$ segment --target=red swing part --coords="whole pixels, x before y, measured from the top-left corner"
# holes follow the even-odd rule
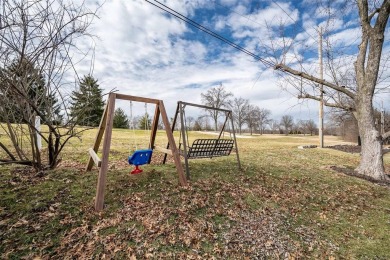
[[[135,164],[135,168],[129,173],[134,174],[138,174],[144,171],[138,167],[140,166],[136,165]]]

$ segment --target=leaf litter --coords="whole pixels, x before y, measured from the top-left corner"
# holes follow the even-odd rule
[[[262,163],[262,167],[246,170],[251,176],[245,174],[234,174],[226,180],[213,172],[201,175],[203,179],[192,181],[189,187],[177,187],[175,181],[158,177],[160,172],[153,170],[141,177],[152,182],[122,182],[128,177],[126,173],[118,171],[129,167],[125,160],[111,162],[109,168],[121,173],[119,179],[107,191],[120,203],[118,208],[108,206],[103,214],[94,212],[91,201],[84,201],[80,204],[73,204],[71,209],[64,210],[71,192],[71,186],[89,176],[83,172],[85,165],[77,162],[63,162],[61,167],[81,174],[57,179],[68,186],[58,190],[57,194],[50,200],[32,207],[31,212],[12,215],[7,205],[0,208],[0,236],[2,243],[0,250],[2,258],[19,254],[25,258],[100,258],[104,259],[119,258],[135,259],[154,258],[202,259],[206,258],[217,259],[235,258],[244,259],[261,258],[294,259],[307,257],[325,259],[334,259],[333,255],[340,254],[339,245],[324,234],[332,226],[342,221],[347,221],[358,229],[350,230],[344,227],[343,242],[353,241],[359,238],[356,230],[366,237],[372,237],[376,234],[366,227],[360,228],[359,216],[371,211],[380,212],[387,209],[375,207],[366,202],[366,198],[378,200],[386,198],[386,191],[380,191],[354,184],[345,185],[340,181],[332,183],[335,179],[346,178],[340,175],[327,175],[324,182],[318,180],[312,169],[303,169],[293,163],[280,160],[278,165],[272,158],[272,166],[264,162],[264,158],[256,157],[256,162]],[[0,184],[2,188],[10,187],[13,192],[22,192],[14,202],[18,204],[28,187],[40,184],[51,179],[51,175],[33,176],[21,169],[13,172],[7,183]],[[30,242],[21,242],[19,235],[28,233]],[[299,178],[289,173],[299,169]],[[93,190],[94,185],[87,184],[84,188]],[[120,192],[124,189],[132,189],[125,195]],[[153,164],[161,162],[161,155]],[[305,167],[311,167],[310,162],[305,162]]]
[[[56,254],[66,257],[84,258],[98,254],[99,258],[109,258],[123,254],[137,258],[191,258],[195,259],[212,258],[235,258],[248,257],[263,258],[267,257],[287,259],[300,258],[315,247],[331,247],[329,243],[324,241],[308,228],[294,229],[288,219],[288,209],[283,210],[266,207],[262,207],[254,210],[245,200],[249,191],[256,196],[276,197],[265,189],[252,189],[219,180],[200,180],[193,183],[188,187],[159,186],[161,194],[156,198],[151,198],[146,191],[133,193],[131,197],[123,198],[121,202],[123,207],[111,216],[101,215],[100,219],[94,224],[86,222],[66,233],[61,242],[60,247],[56,250]],[[289,231],[302,238],[297,240],[288,235]],[[96,248],[101,248],[100,252],[96,252]]]

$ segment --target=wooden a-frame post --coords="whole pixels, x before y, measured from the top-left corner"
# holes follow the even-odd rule
[[[156,106],[153,123],[152,124],[151,138],[149,146],[153,150],[155,141],[159,117],[160,115],[164,124],[168,140],[170,153],[172,154],[176,167],[180,185],[185,186],[187,185],[187,181],[185,177],[183,168],[180,159],[180,155],[176,145],[166,112],[164,104],[162,100],[133,96],[116,93],[110,93],[108,99],[99,127],[98,133],[95,138],[94,146],[90,151],[90,155],[88,163],[86,167],[86,171],[90,171],[92,168],[94,160],[98,160],[97,154],[96,155],[103,137],[103,144],[102,157],[100,161],[100,167],[97,185],[95,203],[95,210],[99,211],[103,209],[104,205],[104,194],[108,169],[109,155],[112,133],[115,104],[116,99],[156,104]]]

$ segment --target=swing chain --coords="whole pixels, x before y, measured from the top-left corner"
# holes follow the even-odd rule
[[[131,148],[131,143],[129,149],[129,154],[132,154],[132,148],[135,148],[136,151],[138,148],[138,146],[135,140],[136,140],[135,128],[134,124],[133,111],[133,104],[131,100],[130,102],[130,121],[129,125],[131,130],[132,130],[133,136],[133,145]]]

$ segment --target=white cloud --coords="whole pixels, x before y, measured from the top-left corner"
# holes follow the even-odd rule
[[[336,31],[342,29],[345,25],[343,20],[341,19],[332,19],[328,21],[324,21],[319,24],[320,25],[318,26],[323,28],[323,31]]]
[[[336,11],[334,8],[325,6],[318,6],[316,9],[315,14],[314,14],[317,19],[326,18],[327,18],[331,15],[337,12]]]
[[[334,47],[345,46],[356,46],[360,43],[359,40],[361,33],[360,28],[348,28],[350,29],[343,30],[329,36],[330,41],[334,44]]]
[[[214,28],[218,31],[224,29],[226,26],[226,17],[219,15],[214,17]]]
[[[265,70],[263,66],[248,56],[199,31],[191,31],[189,26],[173,17],[167,15],[155,7],[142,0],[132,1],[109,1],[103,6],[99,15],[101,19],[94,24],[93,31],[99,38],[96,42],[95,65],[94,75],[106,91],[116,88],[120,93],[163,99],[167,108],[169,115],[173,114],[177,100],[201,103],[200,94],[222,82],[224,86],[236,96],[250,99],[251,103],[271,110],[276,120],[285,114],[290,114],[297,118],[317,120],[317,103],[311,101],[299,106],[297,99],[290,94],[281,90],[272,69]],[[294,22],[277,6],[272,3],[264,9],[252,10],[241,1],[226,1],[220,3],[231,7],[232,13],[213,13],[212,26],[215,30],[231,29],[233,37],[240,40],[247,36],[244,46],[255,53],[261,46],[261,40],[265,43],[268,36],[279,43],[283,40],[275,37],[277,32],[271,33],[266,29],[264,20],[268,22],[272,28],[276,28],[281,20],[290,26]],[[317,21],[307,13],[302,13],[302,25],[315,39],[304,32],[298,34],[296,39],[304,43],[300,45],[295,45],[287,55],[287,62],[294,65],[296,52],[298,56],[308,49],[316,53],[317,48],[315,28]],[[211,8],[210,1],[167,1],[168,5],[189,17],[195,13],[196,8]],[[338,44],[345,44],[354,39],[351,35],[356,33],[355,29],[343,30],[343,22],[336,20],[333,29],[338,31],[330,36]],[[292,4],[278,3],[295,20],[299,20],[300,12]],[[316,57],[304,64],[309,72],[316,73]],[[80,63],[80,74],[88,73],[89,69]],[[216,50],[221,52],[215,57]]]
[[[238,1],[239,0],[222,0],[220,1],[222,5],[232,6],[236,4]]]
[[[271,27],[271,28],[280,26],[281,24],[285,26],[291,25],[298,19],[299,15],[299,11],[291,6],[290,4],[284,3],[280,3],[278,7],[275,3],[271,3],[271,5],[264,9],[260,8],[249,14],[247,8],[240,6],[236,8],[235,12],[232,12],[228,19],[228,24],[232,29],[234,34],[237,38],[249,36],[254,35],[260,35],[267,31],[267,26]],[[289,15],[284,12],[285,10]]]

